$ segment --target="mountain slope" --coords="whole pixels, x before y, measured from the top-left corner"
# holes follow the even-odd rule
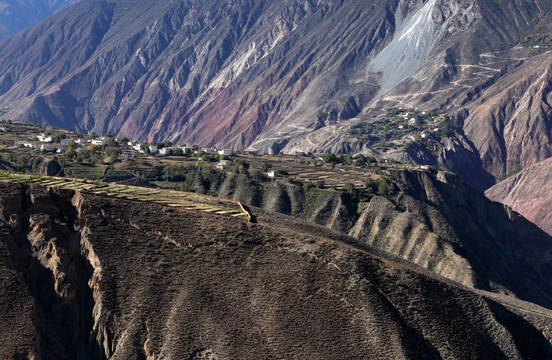
[[[468,186],[455,175],[443,172],[433,174],[423,171],[395,171],[392,176],[385,179],[389,194],[382,190],[380,194],[366,194],[360,189],[356,195],[341,191],[304,187],[282,182],[259,183],[242,175],[228,174],[211,182],[211,187],[205,190],[223,197],[236,199],[245,204],[301,218],[349,235],[373,247],[410,261],[439,275],[470,287],[507,294],[548,307],[552,306],[552,237],[527,220],[504,205],[491,202],[482,194]]]
[[[493,200],[506,204],[549,233],[552,233],[552,195],[549,187],[552,182],[551,176],[552,172],[552,159],[547,159],[525,169],[519,173],[506,179],[489,189],[485,192],[486,196]]]
[[[0,3],[0,38],[6,37],[23,29],[32,25],[56,12],[77,2],[79,0],[26,0],[22,1],[8,0],[2,0]]]
[[[6,118],[43,122],[81,131],[109,132],[138,138],[163,139],[208,145],[249,147],[263,151],[362,151],[367,143],[348,135],[346,119],[370,120],[375,110],[397,105],[446,110],[455,109],[491,83],[518,60],[508,54],[500,58],[495,55],[510,48],[548,16],[549,3],[541,0],[515,1],[504,7],[491,0],[383,1],[366,6],[363,2],[339,2],[322,0],[272,1],[260,3],[246,0],[224,3],[216,1],[184,1],[175,3],[133,0],[122,2],[85,1],[0,44],[0,105],[9,108]]]
[[[552,115],[552,109],[550,105],[552,98],[551,86],[552,55],[544,54],[525,61],[522,65],[500,80],[493,87],[482,93],[481,98],[470,109],[469,115],[464,123],[464,129],[467,135],[474,143],[480,152],[484,167],[490,172],[499,177],[504,177],[518,170],[532,165],[539,161],[549,158],[552,154],[552,134],[549,120]]]
[[[328,166],[306,166],[298,170],[293,165],[301,166],[300,161],[292,157],[274,156],[270,162],[269,157],[249,157],[252,162],[248,170],[243,166],[229,166],[224,172],[191,163],[183,166],[172,165],[155,169],[146,177],[157,186],[166,186],[217,195],[223,198],[231,198],[249,206],[283,214],[321,225],[351,236],[359,241],[419,265],[439,275],[469,287],[510,295],[548,307],[552,307],[552,237],[508,207],[491,201],[452,173],[407,169],[401,165],[386,164],[372,165],[366,170],[338,164],[333,170]],[[289,175],[285,181],[264,178],[258,169],[271,166],[274,171],[288,171],[299,175]],[[332,189],[329,184],[324,188],[309,182],[298,183],[301,176],[311,176],[309,181],[316,181],[313,173],[328,181],[335,180],[344,190]],[[350,183],[344,186],[352,177],[357,184],[356,188]],[[159,182],[160,178],[171,179],[167,182]],[[367,186],[358,186],[359,181]]]
[[[0,287],[0,310],[5,321],[0,324],[0,339],[9,339],[0,350],[1,358],[112,359],[145,358],[257,358],[269,355],[278,358],[426,358],[491,359],[514,358],[543,358],[551,355],[552,318],[546,310],[527,304],[512,305],[507,301],[503,304],[423,273],[407,264],[386,259],[348,238],[292,220],[261,215],[257,225],[226,216],[174,209],[164,206],[38,187],[2,184],[1,196]],[[8,294],[22,293],[21,301],[14,304]]]

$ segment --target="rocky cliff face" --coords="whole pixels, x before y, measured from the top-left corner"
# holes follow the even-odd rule
[[[346,134],[348,119],[367,121],[380,109],[392,106],[414,106],[425,109],[454,110],[472,100],[520,61],[508,51],[541,22],[545,27],[551,4],[544,0],[514,1],[505,6],[495,1],[472,0],[382,1],[367,6],[361,2],[341,2],[318,0],[252,2],[247,0],[233,1],[186,1],[174,3],[155,1],[100,2],[87,0],[0,44],[0,105],[10,108],[7,118],[49,123],[71,129],[130,136],[136,138],[163,139],[208,145],[231,146],[237,149],[248,147],[268,152],[289,151],[363,151],[367,144]]]
[[[447,284],[404,263],[389,260],[344,236],[282,216],[260,215],[258,225],[224,216],[178,210],[164,206],[26,186],[3,184],[0,199],[2,223],[0,227],[0,309],[3,320],[0,325],[1,358],[84,359],[172,358],[259,358],[268,354],[277,358],[307,357],[336,358],[521,358],[544,358],[551,355],[552,317],[543,309],[507,302],[503,305],[452,284]]]

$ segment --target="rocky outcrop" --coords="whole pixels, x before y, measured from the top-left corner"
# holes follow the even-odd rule
[[[397,150],[385,155],[385,159],[391,159],[403,163],[437,166],[441,169],[449,171],[459,175],[463,181],[478,190],[483,191],[494,185],[496,181],[494,177],[483,168],[479,153],[473,144],[465,135],[455,132],[453,136],[442,138],[439,143],[438,151],[431,151],[424,145],[420,143],[413,143],[406,149]]]
[[[30,357],[49,359],[97,358],[101,355],[100,344],[90,337],[89,330],[96,320],[92,316],[93,303],[90,289],[87,282],[91,276],[90,264],[81,252],[81,234],[74,225],[78,222],[75,208],[71,206],[69,193],[50,191],[40,187],[29,187],[2,185],[2,194],[0,217],[5,231],[1,243],[9,249],[9,255],[4,257],[5,265],[18,274],[18,286],[23,288],[31,299],[26,305],[32,313],[29,317],[31,324],[23,333],[33,335],[18,346]],[[2,357],[11,357],[5,352]]]
[[[57,160],[53,158],[48,158],[38,157],[29,161],[28,167],[31,172],[35,174],[47,176],[63,176],[63,170],[61,166],[57,161]]]
[[[160,205],[50,189],[3,184],[1,193],[0,261],[0,309],[3,320],[0,324],[0,340],[9,339],[0,349],[1,358],[84,359],[177,358],[234,358],[253,359],[268,356],[281,358],[366,358],[382,359],[397,358],[545,358],[551,354],[552,316],[544,309],[502,298],[492,299],[438,279],[408,264],[389,259],[343,235],[287,217],[259,213],[259,223],[253,224],[227,216],[175,209]],[[11,295],[21,296],[21,303],[12,301]]]

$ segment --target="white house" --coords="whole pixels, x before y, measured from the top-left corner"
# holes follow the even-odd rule
[[[69,146],[72,142],[73,144],[73,140],[71,139],[61,139],[60,141],[60,145],[63,146]]]
[[[277,175],[276,174],[275,171],[269,171],[267,174],[268,177],[273,178]]]
[[[79,138],[75,140],[75,143],[79,145],[83,144],[84,143],[85,143],[84,139],[80,138]]]
[[[64,153],[66,149],[66,147],[62,146],[61,146],[57,148],[56,152],[59,153]]]
[[[221,170],[221,171],[225,169],[229,162],[228,160],[222,160],[220,161],[215,166],[215,167],[217,170]]]
[[[53,151],[54,149],[53,145],[51,144],[41,144],[40,149],[40,150],[45,151]]]
[[[43,133],[37,136],[37,137],[40,142],[52,142],[52,138],[51,136],[47,136],[47,135]]]
[[[415,118],[410,118],[408,121],[409,124],[415,124],[416,120]]]
[[[34,147],[33,143],[26,141],[22,141],[24,142],[19,142],[19,144],[23,145],[25,147],[32,148]]]
[[[150,153],[152,154],[156,154],[158,151],[158,150],[157,146],[153,145],[150,145],[149,148]]]
[[[207,154],[211,154],[215,151],[211,148],[202,148],[201,150]]]
[[[231,149],[221,149],[223,150],[219,150],[218,153],[219,155],[223,155],[232,156],[233,153]]]
[[[105,144],[105,140],[103,139],[92,139],[91,141],[92,145],[97,145],[104,146]]]
[[[143,144],[136,144],[134,147],[134,149],[142,153],[144,153],[145,149],[145,145]]]
[[[170,155],[172,153],[172,149],[170,148],[163,148],[159,149],[159,154],[162,155]]]

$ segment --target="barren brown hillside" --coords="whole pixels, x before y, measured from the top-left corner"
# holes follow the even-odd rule
[[[241,218],[175,209],[161,205],[24,185],[2,184],[0,194],[1,217],[0,310],[3,320],[0,325],[0,358],[69,359],[273,359],[446,358],[468,359],[543,358],[551,355],[552,317],[537,307],[516,310],[434,277],[404,263],[386,259],[348,237],[285,217],[261,213],[256,225]]]

